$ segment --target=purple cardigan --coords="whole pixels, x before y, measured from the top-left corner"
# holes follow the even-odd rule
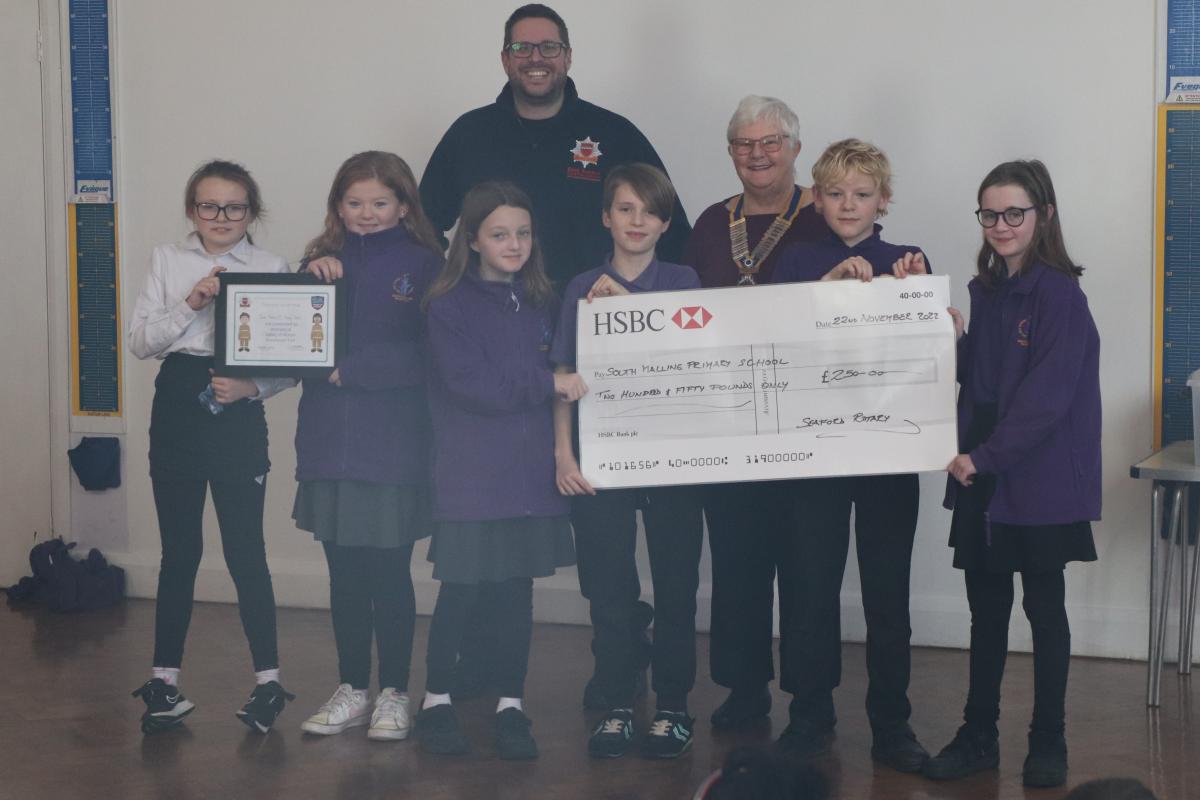
[[[998,423],[987,441],[969,453],[978,472],[996,475],[996,488],[988,510],[992,522],[1020,525],[1064,524],[1101,518],[1101,402],[1099,382],[1099,336],[1082,289],[1070,276],[1035,261],[1015,280],[1002,306],[987,317],[987,291],[976,278],[969,283],[972,329],[979,321],[998,326],[1002,345],[997,386]],[[958,424],[960,439],[970,427],[974,404],[970,370],[978,357],[975,339],[967,332],[958,344],[959,381]],[[944,507],[953,508],[958,486],[952,476],[948,479]]]
[[[337,362],[341,388],[323,379],[305,379],[295,440],[297,455],[296,479],[301,481],[349,479],[396,485],[409,485],[427,482],[429,423],[424,389],[425,371],[420,300],[441,262],[440,256],[413,240],[403,225],[368,235],[348,234],[338,257],[343,265],[348,317],[348,352]]]
[[[431,356],[430,404],[434,431],[433,466],[434,518],[443,521],[474,521],[567,515],[570,504],[556,489],[552,408],[554,387],[552,367],[548,355],[554,332],[555,304],[537,308],[527,296],[519,279],[513,284],[483,281],[469,271],[453,289],[429,303],[428,334]]]

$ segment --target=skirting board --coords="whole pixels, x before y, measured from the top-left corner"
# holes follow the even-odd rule
[[[1072,628],[1072,649],[1073,655],[1145,660],[1148,641],[1147,609],[1068,605],[1068,613]],[[966,648],[969,642],[969,614],[964,597],[913,594],[910,605],[914,645],[959,648]],[[276,599],[281,607],[328,608],[328,576],[321,563],[272,559],[271,566]],[[587,603],[580,593],[575,569],[566,569],[551,577],[534,581],[534,617],[539,622],[588,625]],[[204,559],[197,576],[195,598],[202,601],[235,602],[234,587],[221,559]],[[130,596],[152,598],[156,591],[158,564],[123,558],[120,562],[127,572],[127,590]],[[412,567],[418,614],[431,614],[439,584],[432,576],[432,567],[419,553],[413,557]],[[842,640],[849,642],[863,642],[866,632],[858,593],[842,592]],[[1029,628],[1020,607],[1019,590],[1014,605],[1009,645],[1011,651],[1030,652],[1032,645]],[[697,600],[697,626],[707,632],[710,612],[711,584],[700,584]],[[1177,622],[1173,616],[1168,624],[1167,661],[1174,660]],[[643,581],[643,596],[652,602],[652,594],[648,579]]]

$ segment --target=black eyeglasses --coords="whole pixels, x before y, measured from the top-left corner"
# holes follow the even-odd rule
[[[781,148],[784,141],[790,137],[785,134],[776,134],[763,137],[759,139],[740,138],[730,139],[729,144],[730,151],[735,155],[744,156],[752,154],[756,145],[760,147],[766,153],[777,153]]]
[[[543,58],[552,59],[557,57],[565,50],[570,49],[564,43],[555,41],[546,41],[537,43],[513,41],[504,48],[513,56],[517,58],[527,58],[531,57],[535,48]]]
[[[205,221],[214,221],[223,213],[228,221],[234,222],[245,219],[250,208],[248,204],[240,203],[234,203],[223,205],[212,203],[202,202],[194,205],[197,217]]]
[[[975,214],[980,225],[985,228],[993,228],[1002,216],[1007,225],[1011,227],[1019,227],[1023,222],[1026,212],[1034,210],[1037,206],[1023,207],[1009,207],[1000,212],[989,209],[978,209]]]

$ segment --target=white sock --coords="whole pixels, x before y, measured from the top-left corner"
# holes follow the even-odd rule
[[[501,697],[499,699],[496,711],[497,714],[508,708],[514,708],[518,710],[523,710],[522,702],[522,698]]]
[[[180,668],[153,667],[152,672],[152,677],[163,680],[167,684],[171,686],[178,686],[178,677],[180,672]]]
[[[279,683],[280,677],[280,672],[279,668],[274,668],[255,672],[256,685],[262,685],[272,681]]]
[[[422,704],[422,711],[440,705],[447,705],[451,704],[451,697],[449,693],[443,694],[427,693]]]

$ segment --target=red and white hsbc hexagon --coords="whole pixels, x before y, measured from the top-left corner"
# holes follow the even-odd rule
[[[670,318],[679,328],[687,330],[704,328],[714,316],[704,306],[686,306],[681,308]]]

